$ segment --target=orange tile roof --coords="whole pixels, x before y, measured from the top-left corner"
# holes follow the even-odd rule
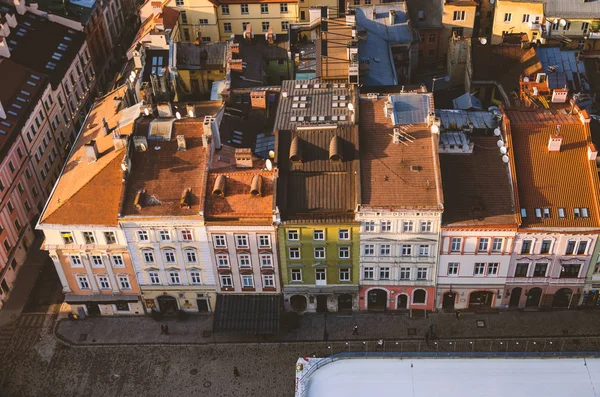
[[[385,117],[383,108],[387,98],[377,100],[373,99],[361,98],[359,102],[361,152],[360,157],[362,207],[401,209],[420,209],[443,210],[443,199],[436,137],[432,135],[427,125],[413,125],[408,131],[416,140],[406,145],[392,143],[393,126],[391,119]],[[418,166],[420,171],[411,171],[411,166]]]
[[[115,128],[121,135],[131,135],[133,128],[134,122],[118,129],[118,123],[123,111],[118,106],[126,91],[126,86],[122,86],[98,100],[90,112],[70,155],[70,156],[41,217],[40,224],[52,224],[73,225],[77,224],[117,226],[117,217],[122,189],[120,165],[125,153],[125,149],[115,150],[113,143],[113,134],[105,135],[102,120],[103,116],[111,129]],[[96,141],[100,158],[95,162],[89,165],[86,157],[84,145],[93,140]]]
[[[589,124],[583,124],[577,116],[560,113],[556,110],[544,110],[530,111],[508,110],[507,114],[510,121],[510,132],[514,146],[514,155],[520,207],[527,209],[527,217],[522,218],[522,227],[533,228],[553,227],[562,228],[596,228],[600,226],[599,203],[600,184],[595,160],[588,160],[588,146],[591,142]],[[547,147],[550,136],[554,134],[560,124],[560,134],[563,138],[560,152],[549,152]],[[574,208],[588,208],[589,217],[574,218]],[[535,212],[536,207],[540,209],[550,208],[550,218],[537,218]],[[558,218],[558,208],[565,208],[565,218]]]

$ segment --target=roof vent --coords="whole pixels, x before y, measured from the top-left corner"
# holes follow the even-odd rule
[[[139,152],[143,152],[146,151],[148,146],[146,137],[144,136],[134,136],[133,139],[135,150]]]
[[[117,135],[113,134],[113,139],[112,137],[113,145],[115,150],[119,150],[126,147],[127,143],[127,135]]]
[[[336,135],[334,135],[331,140],[330,142],[329,149],[329,159],[333,162],[342,162],[343,160],[343,153],[342,140]]]
[[[226,177],[223,175],[219,175],[216,179],[214,185],[212,193],[213,195],[218,196],[224,197],[225,195]]]
[[[422,169],[422,167],[417,165],[411,165],[410,168],[411,171],[414,172],[420,172]]]
[[[185,136],[183,135],[177,135],[176,140],[177,138],[178,150],[179,151],[185,151],[186,149],[186,143]]]
[[[263,183],[262,176],[258,175],[255,175],[252,180],[250,194],[253,196],[262,196],[263,187]]]
[[[559,133],[561,126],[562,125],[557,125],[555,135],[551,135],[549,138],[548,149],[551,152],[560,152],[562,142],[563,138]]]
[[[96,162],[98,159],[98,150],[97,145],[95,140],[91,140],[90,142],[85,144],[84,147],[85,153],[89,164]]]
[[[301,163],[303,161],[302,156],[302,143],[299,137],[297,135],[292,141],[290,147],[289,160],[293,162],[299,162]]]
[[[145,194],[145,189],[141,189],[137,191],[136,194],[134,201],[134,207],[139,210],[142,209],[143,205],[144,198]]]
[[[182,193],[182,195],[180,199],[180,208],[185,208],[190,209],[191,207],[191,188],[186,188]]]
[[[253,164],[251,148],[238,148],[236,149],[235,150],[235,155],[236,167],[241,168],[252,168]]]

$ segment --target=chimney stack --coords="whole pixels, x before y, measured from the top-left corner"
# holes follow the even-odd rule
[[[186,149],[186,143],[185,136],[183,135],[177,135],[176,140],[177,138],[178,150],[179,151],[185,151]]]
[[[377,19],[377,15],[375,7],[373,5],[372,14],[372,19],[375,20]]]
[[[589,144],[588,147],[588,160],[591,161],[596,161],[598,152],[594,144]]]
[[[14,0],[14,4],[17,12],[19,15],[24,15],[26,12],[26,7],[25,0]]]
[[[11,54],[10,53],[10,48],[9,50],[8,44],[5,37],[4,36],[0,36],[0,57],[10,58]]]
[[[104,135],[106,136],[106,135],[110,134],[111,131],[109,126],[104,116],[102,119]]]
[[[0,119],[6,119],[6,117],[7,117],[1,102],[0,103]]]
[[[555,134],[557,135],[551,135],[549,139],[548,147],[548,151],[551,152],[560,152],[562,142],[563,138],[561,135]],[[560,127],[561,126],[557,126],[557,132],[559,131]]]
[[[88,143],[84,145],[84,148],[87,159],[88,160],[88,164],[91,164],[97,161],[99,156],[98,155],[98,150],[97,145],[95,140],[93,140]]]
[[[390,10],[389,13],[389,24],[390,26],[395,24],[396,15],[396,11],[394,10]]]
[[[250,148],[237,148],[235,151],[235,155],[236,167],[239,168],[252,168],[253,164],[252,157],[252,153]]]

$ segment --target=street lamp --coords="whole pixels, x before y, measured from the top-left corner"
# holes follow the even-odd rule
[[[435,91],[435,82],[438,80],[442,80],[442,78],[445,82],[449,82],[450,81],[450,77],[448,75],[444,75],[446,76],[436,78],[432,78],[432,88],[431,92],[434,93]]]

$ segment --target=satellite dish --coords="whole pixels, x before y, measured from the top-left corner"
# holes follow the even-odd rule
[[[503,147],[504,145],[503,141],[502,140],[498,140],[497,142],[497,146],[499,147]]]
[[[479,39],[480,43],[480,44],[485,45],[487,44],[487,38],[483,37]]]
[[[431,131],[434,135],[435,134],[439,133],[439,129],[440,130],[438,126],[434,124],[434,125],[431,126]]]
[[[501,154],[505,155],[507,152],[507,148],[503,146],[504,147],[500,147],[500,150]]]
[[[495,2],[495,0],[490,0],[490,4],[494,4]]]
[[[127,165],[125,163],[121,163],[121,167],[123,171],[127,171]]]
[[[149,111],[148,108],[146,108],[145,107],[144,112],[147,117],[149,115]]]
[[[500,128],[495,128],[494,130],[494,134],[495,136],[499,136],[501,135],[501,131]]]
[[[175,114],[177,119],[180,120],[181,118],[181,114],[179,112],[175,112],[177,113]]]
[[[553,24],[558,24],[559,22],[559,21],[556,17],[553,22]]]
[[[274,158],[275,156],[275,152],[272,150],[269,151],[269,156],[270,158]]]
[[[565,27],[567,25],[567,21],[563,19],[561,19],[559,23],[559,24],[561,27]]]
[[[190,109],[188,113],[189,117],[194,117],[194,113],[193,110]]]
[[[266,166],[267,170],[271,171],[273,167],[272,161],[269,159],[267,159],[266,162]]]
[[[352,103],[348,103],[347,107],[351,112],[354,111],[354,105]]]
[[[503,155],[502,158],[503,163],[505,163],[505,164],[509,162],[509,157],[507,155]]]
[[[527,83],[528,81],[529,83],[529,78],[528,77],[524,77],[523,80],[523,82]]]

